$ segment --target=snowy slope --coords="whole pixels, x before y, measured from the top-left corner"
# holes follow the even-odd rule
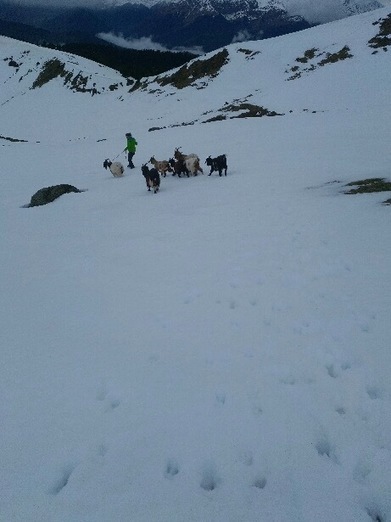
[[[1,245],[0,250],[1,348],[0,520],[8,522],[152,522],[313,522],[385,522],[391,518],[391,449],[390,320],[391,296],[389,207],[382,204],[390,192],[350,196],[343,194],[346,182],[373,177],[390,178],[390,53],[367,45],[390,10],[382,9],[285,37],[227,47],[224,64],[211,76],[193,77],[189,86],[178,89],[171,82],[176,71],[143,80],[133,93],[117,73],[77,58],[0,38]],[[175,147],[200,154],[203,167],[206,156],[228,153],[228,177],[200,175],[189,179],[164,178],[158,195],[148,194],[139,167],[153,155],[160,159],[171,157]],[[70,89],[61,76],[31,90],[42,68],[29,73],[30,68],[55,56],[70,72],[88,77],[100,93]],[[113,179],[101,165],[107,156],[124,162],[124,133],[129,130],[137,137],[136,169],[121,179]],[[88,192],[65,195],[45,207],[21,208],[40,187],[68,182]],[[277,116],[237,117],[249,110],[248,104],[276,112]],[[331,57],[348,45],[350,57],[329,64]],[[30,62],[18,68],[9,65],[10,55],[18,63],[28,50]]]

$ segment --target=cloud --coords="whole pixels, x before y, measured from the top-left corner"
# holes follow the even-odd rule
[[[346,16],[343,11],[341,0],[329,0],[325,2],[315,2],[312,0],[292,0],[287,4],[288,13],[291,15],[300,15],[310,22],[313,23],[317,22],[324,23]]]
[[[232,43],[241,42],[247,41],[251,39],[251,37],[250,33],[246,30],[241,30],[243,31],[239,31],[234,37],[233,36]]]
[[[241,30],[234,36],[231,43],[243,42],[257,39],[261,39],[263,35],[263,31],[259,31],[257,35],[256,36],[252,35],[246,30]]]
[[[112,33],[100,33],[95,36],[105,41],[113,44],[117,46],[129,49],[142,50],[152,50],[166,52],[164,51],[177,52],[188,52],[199,55],[204,54],[203,48],[199,47],[188,48],[180,47],[169,49],[161,44],[153,41],[151,36],[149,37],[143,37],[139,39],[125,38],[122,34],[116,35]]]

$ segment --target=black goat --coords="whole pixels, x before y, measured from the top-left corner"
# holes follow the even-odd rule
[[[205,162],[207,165],[211,167],[210,171],[209,176],[215,171],[219,171],[219,176],[222,176],[222,173],[223,169],[226,177],[227,173],[227,161],[225,153],[224,155],[219,156],[215,158],[211,158],[211,156],[208,157]]]
[[[149,192],[152,188],[155,194],[157,193],[160,187],[160,175],[157,169],[153,168],[149,169],[146,164],[144,164],[141,169],[147,185]]]
[[[170,158],[169,161],[170,164],[173,169],[173,175],[178,175],[178,177],[181,177],[181,174],[185,174],[188,178],[189,176],[189,172],[186,167],[185,161],[181,159],[175,160],[174,158]]]

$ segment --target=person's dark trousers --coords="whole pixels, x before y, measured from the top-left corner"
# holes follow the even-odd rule
[[[133,152],[128,152],[128,166],[131,168],[135,168],[135,167],[132,160],[133,160],[133,157],[135,153]]]

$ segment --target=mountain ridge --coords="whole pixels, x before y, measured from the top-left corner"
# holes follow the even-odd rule
[[[306,9],[300,9],[287,0],[203,0],[195,3],[189,0],[156,1],[108,3],[98,8],[82,6],[78,8],[46,8],[42,6],[19,8],[5,0],[0,1],[3,32],[6,22],[29,24],[38,29],[48,31],[45,36],[51,44],[83,42],[98,43],[97,35],[108,34],[121,35],[125,46],[144,37],[169,49],[180,48],[201,48],[205,53],[238,40],[264,39],[304,29],[319,23],[318,19],[306,15]],[[381,3],[376,0],[331,0],[329,12],[334,12],[334,19],[382,7]],[[33,43],[42,43],[42,36],[39,42],[35,33]]]
[[[239,118],[289,115],[290,111],[311,111],[315,114],[328,109],[325,101],[329,96],[315,97],[312,105],[302,100],[301,105],[296,102],[291,106],[288,102],[298,83],[309,81],[313,75],[321,74],[322,69],[337,68],[344,64],[355,63],[357,50],[349,43],[349,33],[345,36],[343,32],[348,25],[354,28],[358,20],[365,19],[372,22],[366,24],[361,51],[369,55],[383,54],[390,46],[390,11],[386,8],[376,12],[353,16],[349,21],[333,22],[333,35],[331,39],[329,24],[297,33],[293,40],[289,34],[278,39],[282,50],[285,41],[290,43],[281,55],[288,56],[284,64],[280,56],[266,77],[262,74],[270,47],[274,48],[274,39],[232,44],[221,49],[206,54],[170,71],[140,79],[126,78],[117,71],[98,64],[90,60],[60,51],[44,48],[2,37],[0,64],[4,81],[0,103],[2,107],[10,107],[18,100],[27,100],[35,92],[47,89],[49,85],[59,84],[76,95],[84,93],[91,97],[103,96],[122,101],[130,97],[136,103],[147,98],[157,103],[173,96],[175,101],[165,126],[184,126]],[[222,88],[222,101],[219,107],[211,107],[203,93],[220,85],[225,71],[234,68],[241,78],[247,78],[245,90],[237,85],[235,94]],[[192,104],[178,117],[176,103],[187,97],[189,88],[199,102],[196,110],[191,110]],[[274,82],[285,94],[276,105],[272,100],[270,85]],[[310,48],[302,48],[296,43],[308,38],[313,36],[313,42]],[[146,131],[157,130],[162,128],[158,120],[150,122]],[[13,136],[7,130],[3,134],[18,139],[26,137]],[[339,103],[343,105],[344,98],[340,97]],[[297,92],[297,99],[301,98]]]

